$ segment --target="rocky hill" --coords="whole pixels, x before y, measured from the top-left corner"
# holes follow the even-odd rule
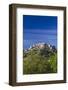
[[[31,46],[29,47],[31,48],[24,50],[24,56],[23,54],[24,59],[23,66],[23,73],[26,74],[30,74],[45,73],[53,73],[57,72],[57,51],[56,47],[49,44],[43,43],[39,43]]]

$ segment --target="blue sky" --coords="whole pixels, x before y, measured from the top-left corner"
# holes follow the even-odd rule
[[[23,35],[24,39],[23,41],[24,45],[24,49],[26,49],[33,45],[34,44],[39,43],[40,41],[40,43],[44,42],[55,46],[57,47],[57,17],[55,16],[41,16],[27,15],[23,15],[23,27],[24,37]]]

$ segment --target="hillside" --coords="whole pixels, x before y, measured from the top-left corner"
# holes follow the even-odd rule
[[[25,52],[24,53],[23,58],[24,58],[23,63],[23,74],[35,74],[50,73],[56,73],[57,71],[57,51],[55,47],[56,46],[49,45],[44,43],[40,43],[35,45],[34,45],[28,49],[23,51]]]

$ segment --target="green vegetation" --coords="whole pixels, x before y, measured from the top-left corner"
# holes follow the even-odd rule
[[[23,74],[36,74],[49,73],[56,73],[57,71],[57,52],[52,50],[49,49],[51,48],[41,48],[43,49],[35,48],[31,48],[33,49],[26,51],[28,52],[24,52],[24,56],[22,57],[24,57],[23,64]]]

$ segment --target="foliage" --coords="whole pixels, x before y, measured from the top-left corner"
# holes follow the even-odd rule
[[[29,50],[28,53],[23,52],[25,53],[24,54],[23,58],[24,56],[23,65],[23,74],[36,74],[49,73],[56,73],[57,71],[57,52],[54,52],[49,49],[44,49],[46,48],[41,49],[36,48]]]

